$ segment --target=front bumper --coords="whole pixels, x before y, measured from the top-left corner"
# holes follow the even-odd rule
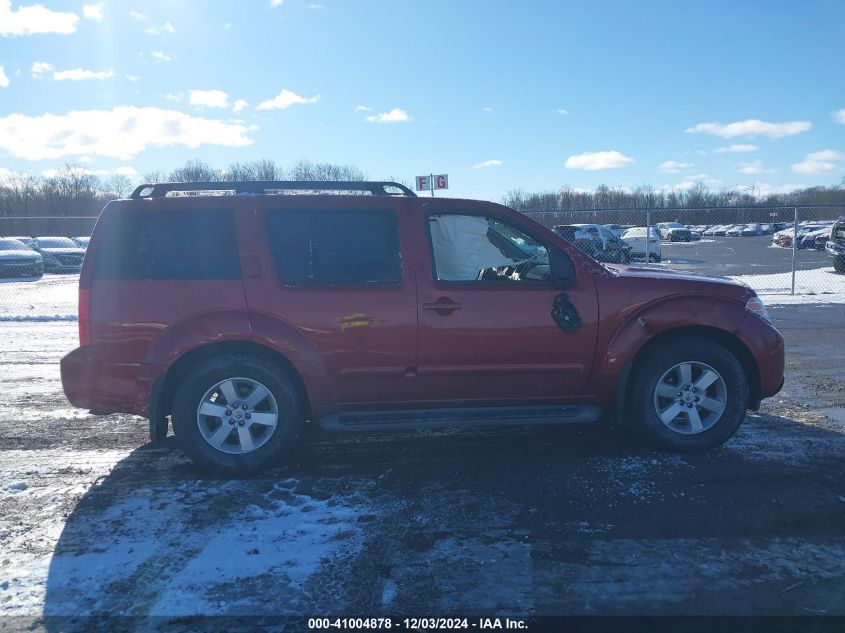
[[[749,408],[753,410],[758,410],[761,400],[776,395],[782,388],[784,383],[785,361],[785,351],[784,340],[780,332],[772,325],[755,314],[749,312],[745,317],[737,334],[751,353],[755,362],[759,379],[756,391],[752,396]]]

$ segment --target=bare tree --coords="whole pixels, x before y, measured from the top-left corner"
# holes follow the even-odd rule
[[[171,171],[168,176],[169,181],[174,182],[215,182],[223,179],[220,171],[213,169],[207,162],[196,159],[187,162],[182,166]]]

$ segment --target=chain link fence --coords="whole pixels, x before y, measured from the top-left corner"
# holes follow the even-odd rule
[[[551,228],[599,261],[614,263],[633,263],[638,265],[706,274],[726,275],[750,285],[762,296],[770,296],[774,302],[789,303],[788,297],[797,297],[801,300],[845,302],[845,206],[813,205],[814,206],[733,207],[579,210],[527,212],[528,216]]]
[[[845,303],[845,206],[820,205],[814,206],[733,207],[686,209],[618,209],[530,212],[526,214],[554,230],[599,261],[637,265],[696,273],[725,275],[748,284],[771,303],[807,302],[824,303]],[[96,217],[0,217],[0,321],[40,320],[72,320],[76,319],[77,277]]]
[[[77,320],[78,276],[89,237],[96,221],[96,217],[6,217],[0,217],[0,322],[34,321]]]

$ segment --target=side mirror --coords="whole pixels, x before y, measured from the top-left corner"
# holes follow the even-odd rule
[[[553,285],[558,288],[566,288],[570,286],[575,282],[576,276],[574,264],[569,256],[563,251],[556,248],[552,247],[549,254],[551,274]]]

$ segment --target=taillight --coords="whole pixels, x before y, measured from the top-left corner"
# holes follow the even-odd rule
[[[90,290],[80,288],[79,293],[78,321],[79,329],[79,338],[80,346],[85,346],[90,344]]]

